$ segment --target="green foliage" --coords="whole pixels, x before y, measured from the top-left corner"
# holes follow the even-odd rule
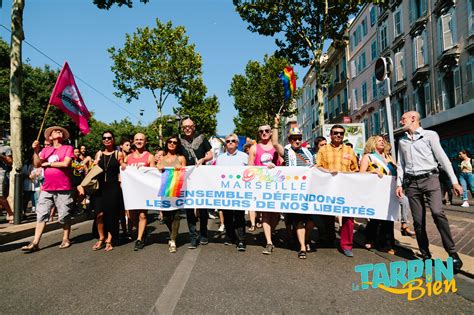
[[[119,6],[120,7],[124,5],[130,8],[133,6],[133,0],[93,0],[93,4],[97,6],[100,9],[109,9],[115,4]],[[140,2],[144,3],[148,3],[150,1],[148,0],[140,0]]]
[[[156,18],[156,28],[138,28],[133,35],[126,34],[126,40],[123,48],[117,49],[113,47],[108,50],[115,64],[111,68],[115,75],[113,83],[118,90],[115,94],[119,97],[125,97],[127,102],[138,99],[142,89],[152,93],[160,112],[169,94],[179,98],[188,84],[202,75],[201,68],[202,64],[200,55],[195,52],[195,45],[187,43],[189,40],[185,33],[185,28],[181,26],[174,28],[171,22],[162,23]]]
[[[170,94],[175,96],[180,105],[179,112],[183,115],[187,115],[193,118],[198,126],[204,132],[208,134],[214,134],[216,129],[216,114],[219,108],[216,96],[206,98],[207,89],[202,80],[202,64],[201,57],[195,50],[194,44],[190,44],[184,27],[178,26],[174,28],[171,22],[163,23],[156,19],[156,28],[138,28],[133,35],[126,34],[126,40],[123,48],[117,49],[113,47],[108,50],[114,62],[112,69],[115,75],[113,83],[118,90],[115,94],[119,97],[125,97],[127,102],[137,99],[143,90],[150,91],[155,100],[159,114]],[[156,121],[151,126],[159,125]],[[162,121],[162,126],[166,125]]]
[[[289,103],[285,102],[283,88],[279,75],[288,64],[288,60],[272,56],[265,55],[263,65],[256,61],[249,61],[246,66],[244,75],[234,75],[229,92],[230,96],[234,97],[234,106],[238,112],[238,116],[233,119],[236,127],[235,132],[240,135],[254,138],[259,126],[266,124],[273,126],[273,120],[281,107],[281,116],[289,116],[295,113]]]
[[[236,10],[244,21],[249,23],[248,30],[267,36],[276,36],[275,42],[278,47],[277,55],[287,58],[292,63],[307,66],[314,58],[318,63],[326,38],[337,42],[343,39],[349,17],[357,13],[361,6],[369,1],[365,0],[327,0],[328,6],[326,15],[326,1],[275,0],[259,1],[233,0]]]

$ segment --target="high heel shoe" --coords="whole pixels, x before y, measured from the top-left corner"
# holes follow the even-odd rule
[[[415,237],[415,232],[413,232],[407,227],[402,227],[401,230],[401,235],[404,236]]]

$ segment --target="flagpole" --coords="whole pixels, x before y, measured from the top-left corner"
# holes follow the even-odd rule
[[[37,141],[39,141],[40,136],[43,129],[44,125],[49,109],[51,105],[49,103],[46,110],[46,111],[44,115],[43,120],[40,127],[36,140]]]

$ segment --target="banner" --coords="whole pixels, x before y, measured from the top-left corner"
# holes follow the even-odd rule
[[[181,170],[167,169],[162,173],[154,168],[142,168],[127,167],[125,171],[121,171],[122,187],[126,209],[172,210],[182,208],[226,209],[330,215],[363,218],[371,218],[394,221],[398,219],[399,203],[395,195],[396,181],[395,177],[387,176],[380,178],[376,175],[368,173],[337,173],[336,175],[313,168],[297,167],[276,167],[272,169],[252,166],[191,166]]]
[[[50,104],[58,108],[66,114],[73,120],[84,135],[88,134],[90,130],[88,123],[88,119],[90,118],[90,114],[84,102],[74,79],[74,76],[66,61],[58,77],[49,101]]]

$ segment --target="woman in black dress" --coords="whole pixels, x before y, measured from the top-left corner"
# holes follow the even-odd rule
[[[102,136],[102,141],[104,149],[96,153],[94,163],[99,165],[103,171],[98,177],[99,181],[99,190],[92,198],[92,206],[96,213],[95,223],[97,228],[99,239],[92,248],[94,250],[100,250],[105,246],[105,251],[111,251],[113,248],[113,242],[118,239],[119,233],[119,224],[120,212],[124,210],[123,198],[119,180],[120,170],[120,163],[124,160],[122,152],[116,151],[114,147],[114,134],[110,131],[105,131]]]

